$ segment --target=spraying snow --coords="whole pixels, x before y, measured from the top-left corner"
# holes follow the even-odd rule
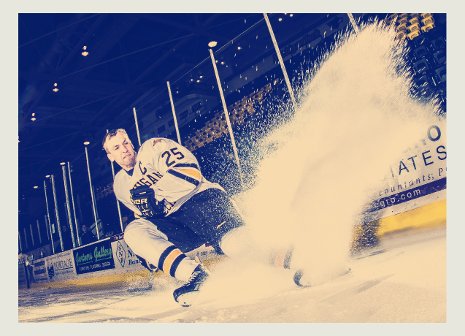
[[[303,99],[292,120],[270,134],[262,143],[262,148],[277,148],[274,152],[268,153],[258,166],[256,186],[242,196],[239,201],[250,230],[259,246],[249,255],[256,255],[262,250],[295,246],[293,267],[304,269],[314,284],[321,283],[345,269],[354,225],[359,220],[365,206],[371,201],[370,196],[389,171],[390,165],[398,159],[404,150],[424,137],[424,131],[436,118],[437,107],[433,102],[428,105],[419,103],[410,96],[411,81],[403,59],[407,47],[395,39],[395,31],[386,29],[382,24],[376,23],[364,27],[359,34],[347,33],[341,36],[335,46],[315,69],[314,74],[300,94]],[[252,285],[249,280],[258,278],[256,291],[263,291],[263,275],[251,266],[249,276],[242,275],[233,281],[237,286],[244,287]],[[229,274],[228,279],[237,276]]]

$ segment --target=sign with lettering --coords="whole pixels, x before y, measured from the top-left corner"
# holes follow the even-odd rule
[[[110,239],[106,239],[93,244],[84,246],[80,248],[73,250],[74,258],[76,269],[77,274],[81,274],[115,268],[111,243]]]
[[[39,259],[34,261],[33,264],[33,271],[34,281],[39,282],[48,281],[48,278],[46,264],[46,259],[42,258],[44,259]]]
[[[412,148],[407,149],[397,163],[391,166],[391,175],[385,179],[385,184],[384,188],[380,189],[375,199],[367,209],[369,213],[377,214],[380,218],[410,210],[438,199],[445,198],[446,180],[447,182],[446,173],[447,169],[446,162],[447,157],[446,136],[446,122],[443,120],[425,130],[425,137],[422,139]]]
[[[130,269],[134,268],[138,269],[141,267],[139,258],[138,258],[126,243],[122,237],[118,239],[113,238],[112,246],[113,250],[113,255],[115,262],[115,268],[120,269]]]
[[[74,266],[74,261],[73,256],[71,251],[66,251],[51,256],[46,258],[46,262],[47,276],[50,281],[55,280],[67,279],[72,278],[76,274]]]

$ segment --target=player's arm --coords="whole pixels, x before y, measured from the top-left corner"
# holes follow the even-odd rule
[[[143,217],[140,210],[135,206],[134,205],[133,203],[125,201],[126,200],[117,197],[118,201],[119,201],[129,209],[134,212],[133,213],[135,218],[139,218]]]
[[[124,188],[122,185],[123,183],[119,180],[118,175],[117,175],[114,181],[113,186],[113,190],[118,201],[120,202],[130,210],[134,213],[134,217],[137,218],[141,218],[142,214],[138,207],[133,204],[130,200],[123,196],[125,191],[124,192]]]

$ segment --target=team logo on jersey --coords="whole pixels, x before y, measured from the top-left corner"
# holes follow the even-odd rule
[[[126,260],[127,256],[126,251],[122,244],[121,244],[119,240],[117,243],[116,255],[118,260],[122,267],[124,267],[126,263]]]

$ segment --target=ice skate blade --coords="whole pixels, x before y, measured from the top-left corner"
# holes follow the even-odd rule
[[[177,303],[181,306],[186,308],[192,306],[197,300],[199,293],[198,291],[194,291],[192,292],[186,293],[179,296],[176,300]]]
[[[305,279],[303,270],[297,270],[294,274],[294,282],[298,287],[305,288],[312,287],[312,285],[309,281]],[[336,275],[327,281],[324,282],[326,282],[331,281],[337,278],[345,275],[350,273],[351,272],[351,268],[349,267],[344,271],[339,274]]]
[[[294,275],[293,279],[295,284],[299,287],[304,288],[311,287],[311,284],[308,282],[303,281],[302,276],[303,278],[303,271],[301,270],[297,270],[294,274]]]

